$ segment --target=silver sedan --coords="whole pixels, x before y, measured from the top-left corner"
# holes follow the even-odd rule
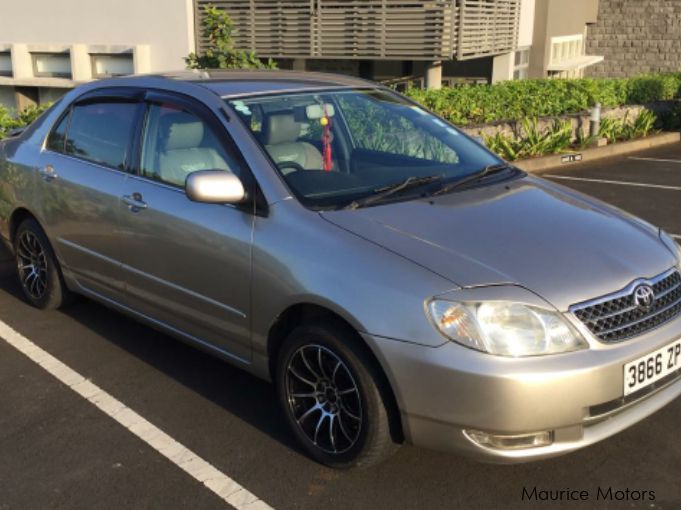
[[[518,462],[563,454],[611,436],[663,407],[681,393],[681,255],[678,245],[661,230],[602,203],[525,173],[507,164],[442,119],[392,91],[358,79],[326,75],[277,72],[204,72],[104,80],[74,89],[25,131],[0,143],[0,232],[14,252],[25,299],[41,309],[65,306],[75,293],[89,297],[180,338],[275,384],[289,425],[305,450],[317,461],[338,468],[372,465],[390,455],[401,441],[496,462]]]

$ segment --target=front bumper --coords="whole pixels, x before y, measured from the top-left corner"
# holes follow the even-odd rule
[[[432,348],[364,334],[380,360],[392,385],[402,416],[402,423],[406,440],[418,446],[467,454],[483,461],[509,463],[542,459],[570,452],[602,440],[629,427],[663,407],[681,394],[681,373],[648,391],[624,400],[624,365],[681,337],[681,320],[676,320],[637,338],[617,345],[592,345],[591,349],[571,353],[540,357],[513,359],[484,354],[450,342],[440,347]],[[466,430],[482,431],[490,434],[515,435],[550,431],[554,441],[549,446],[515,449],[498,449],[478,444],[468,437]]]

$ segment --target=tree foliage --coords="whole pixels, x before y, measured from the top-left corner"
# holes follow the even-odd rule
[[[204,15],[201,25],[202,34],[209,42],[209,47],[201,54],[192,53],[185,58],[187,68],[192,69],[277,69],[276,63],[270,59],[264,62],[252,51],[234,48],[232,35],[235,29],[233,21],[225,11],[210,4],[204,7]]]

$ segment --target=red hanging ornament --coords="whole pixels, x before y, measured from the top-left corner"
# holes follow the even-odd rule
[[[326,104],[324,104],[324,115],[320,121],[323,128],[322,136],[323,154],[323,160],[324,170],[328,172],[332,170],[333,163],[332,160],[331,133],[331,119],[329,118]]]

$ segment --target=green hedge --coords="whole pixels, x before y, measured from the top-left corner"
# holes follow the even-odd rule
[[[660,100],[669,100],[681,97],[681,73],[648,75],[621,79],[553,79],[509,81],[491,85],[469,85],[438,90],[409,89],[407,95],[457,125],[481,124],[497,121],[513,121],[523,119],[576,113],[590,109],[597,101],[604,107],[612,107],[630,104],[644,104]]]

